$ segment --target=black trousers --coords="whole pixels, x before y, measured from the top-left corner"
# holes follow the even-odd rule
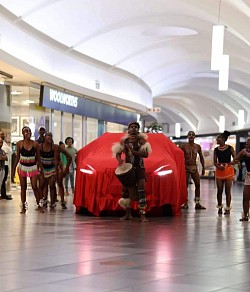
[[[4,198],[7,196],[6,189],[6,183],[8,176],[8,169],[9,171],[8,165],[5,165],[5,174],[1,187],[1,197]]]

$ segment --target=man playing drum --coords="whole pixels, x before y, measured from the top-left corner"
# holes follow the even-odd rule
[[[149,142],[147,142],[147,135],[139,132],[140,124],[134,121],[128,124],[128,135],[122,138],[120,142],[113,145],[112,150],[113,154],[118,161],[119,166],[122,166],[124,162],[132,164],[134,172],[136,184],[136,190],[134,194],[132,186],[129,181],[127,185],[123,180],[123,196],[119,201],[119,205],[125,209],[126,215],[120,219],[127,220],[132,219],[131,213],[131,209],[130,204],[131,200],[137,200],[142,222],[148,221],[145,215],[146,205],[145,188],[146,174],[144,164],[144,158],[147,158],[149,153],[151,152],[151,147]],[[125,161],[123,161],[122,156],[123,152],[125,156]]]

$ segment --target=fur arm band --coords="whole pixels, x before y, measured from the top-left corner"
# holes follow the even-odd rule
[[[140,150],[142,150],[148,153],[151,153],[152,151],[152,150],[151,146],[149,142],[146,142],[145,144],[141,146]]]
[[[114,144],[113,143],[112,150],[112,157],[114,157],[118,154],[122,153],[124,148],[122,144],[118,142]]]

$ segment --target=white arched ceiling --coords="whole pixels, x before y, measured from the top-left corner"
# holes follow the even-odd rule
[[[133,94],[130,100],[134,101],[141,95],[137,102],[138,110],[146,112],[146,107],[151,107],[152,103],[147,95],[151,93],[153,100],[153,105],[161,108],[161,113],[154,115],[159,122],[173,126],[176,122],[181,123],[184,135],[189,128],[200,134],[218,131],[218,122],[220,114],[225,116],[228,130],[240,130],[237,126],[237,119],[238,111],[243,109],[245,113],[246,128],[250,128],[250,31],[250,0],[100,0],[76,0],[72,1],[64,0],[27,0],[23,1],[13,0],[0,0],[0,12],[3,18],[33,37],[43,45],[48,45],[58,50],[60,57],[47,59],[50,69],[54,66],[58,69],[48,73],[68,82],[69,87],[71,83],[81,89],[81,84],[77,83],[78,77],[82,73],[80,63],[71,62],[68,57],[76,58],[80,62],[99,68],[104,68],[110,73],[109,80],[105,78],[99,70],[96,74],[96,79],[105,80],[103,92],[99,92],[99,99],[104,92],[106,98],[115,103],[115,96],[124,101],[130,90]],[[224,41],[224,54],[230,55],[229,91],[220,92],[218,88],[218,71],[210,70],[212,26],[216,24],[221,24],[226,26]],[[128,72],[129,79],[135,81],[127,86],[114,78],[115,73],[120,78],[125,77],[124,72]],[[66,76],[62,66],[71,72],[71,77]],[[85,76],[91,75],[96,71],[87,70]],[[41,68],[46,60],[45,56],[41,54],[43,58],[40,64]],[[142,86],[142,91],[135,85],[138,81]],[[190,35],[181,35],[187,31]]]

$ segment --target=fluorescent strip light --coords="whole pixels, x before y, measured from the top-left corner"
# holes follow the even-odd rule
[[[223,54],[224,38],[224,33],[225,27],[222,25],[215,25],[213,26],[212,39],[212,43],[211,62],[211,70],[219,70],[220,68],[220,59]]]
[[[14,95],[20,95],[24,92],[20,91],[12,91],[11,94]]]
[[[219,71],[219,89],[220,91],[224,91],[228,90],[228,86],[229,72],[229,55],[222,55],[221,58],[221,63]]]
[[[225,131],[225,116],[220,116],[219,119],[219,132],[222,133]]]
[[[180,136],[180,123],[176,123],[175,126],[175,137],[179,138]]]
[[[239,128],[243,128],[245,124],[244,117],[244,110],[239,110],[238,113],[238,126]]]

